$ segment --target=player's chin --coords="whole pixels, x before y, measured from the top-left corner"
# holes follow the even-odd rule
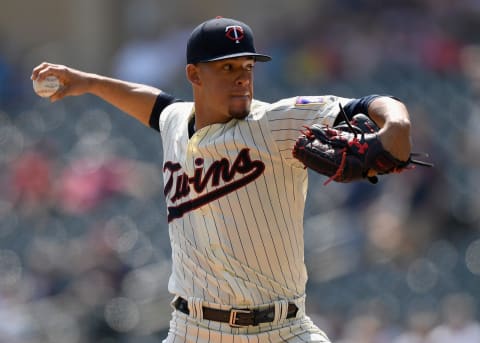
[[[233,118],[238,119],[242,119],[246,117],[250,113],[250,109],[251,101],[247,100],[240,103],[236,103],[231,105],[229,109],[229,115]]]
[[[244,119],[247,115],[248,117],[249,111],[250,113],[249,109],[244,109],[246,110],[241,111],[243,110],[230,111],[230,113],[229,113],[232,118],[239,119]]]

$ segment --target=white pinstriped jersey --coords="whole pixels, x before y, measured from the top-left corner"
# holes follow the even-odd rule
[[[169,292],[186,298],[193,297],[212,303],[236,306],[256,306],[283,299],[289,300],[304,296],[307,274],[304,262],[303,216],[307,187],[307,173],[302,164],[292,157],[292,147],[303,126],[316,122],[332,125],[337,115],[340,102],[343,106],[351,99],[328,96],[316,97],[298,97],[286,99],[270,104],[253,100],[251,112],[244,120],[233,119],[226,123],[210,125],[199,130],[189,139],[188,122],[194,111],[194,104],[190,102],[176,102],[165,108],[160,117],[160,130],[162,134],[164,157],[163,171],[173,262],[169,285]]]

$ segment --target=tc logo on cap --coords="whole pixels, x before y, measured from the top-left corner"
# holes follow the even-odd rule
[[[244,31],[242,27],[237,25],[232,25],[234,26],[227,26],[225,30],[226,34],[224,35],[231,40],[236,42],[238,44],[244,37]]]

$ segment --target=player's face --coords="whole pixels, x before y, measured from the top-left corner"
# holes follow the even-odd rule
[[[199,76],[201,80],[203,102],[207,101],[210,105],[210,110],[214,112],[218,119],[218,122],[225,122],[233,118],[241,119],[245,117],[249,114],[253,95],[253,70],[255,62],[253,58],[247,57],[241,57],[199,64]]]

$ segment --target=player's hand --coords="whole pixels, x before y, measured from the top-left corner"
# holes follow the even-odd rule
[[[62,65],[55,64],[44,62],[33,69],[31,76],[31,79],[40,81],[44,79],[48,76],[55,76],[59,79],[61,86],[57,92],[50,97],[50,101],[54,102],[68,96],[78,96],[89,92],[90,81],[91,79],[91,74],[87,73]]]
[[[398,100],[388,97],[380,97],[373,100],[373,102],[369,105],[368,114],[377,125],[379,128],[378,135],[384,149],[390,153],[395,158],[401,161],[407,161],[411,155],[411,150],[410,123],[408,110],[404,104]]]
[[[410,129],[410,125],[406,123],[394,123],[384,127],[379,131],[378,135],[381,142],[385,150],[389,152],[392,156],[401,161],[407,161],[411,154],[411,144]]]
[[[406,161],[410,158],[411,150],[411,142],[409,130],[409,126],[396,125],[392,125],[387,128],[382,128],[379,132],[379,138],[386,151],[388,151],[392,156],[401,161]],[[367,174],[368,177],[371,178],[379,174],[374,170],[370,169]]]

